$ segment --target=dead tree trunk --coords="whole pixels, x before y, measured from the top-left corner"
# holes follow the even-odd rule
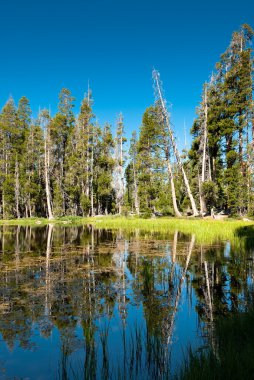
[[[205,87],[204,100],[204,119],[203,128],[202,155],[202,162],[201,175],[200,196],[200,205],[201,215],[203,215],[206,211],[206,204],[203,192],[203,185],[205,181],[206,168],[207,154],[207,118],[208,114],[207,99],[207,87]]]
[[[53,219],[53,214],[51,204],[50,182],[49,175],[49,151],[47,141],[47,132],[46,132],[44,144],[44,155],[45,161],[44,166],[45,186],[47,205],[48,217],[48,219]]]
[[[170,157],[169,148],[165,141],[164,140],[165,151],[167,167],[169,177],[171,188],[171,193],[173,205],[174,212],[177,217],[181,217],[182,215],[179,210],[178,207],[176,197],[175,187],[174,182],[174,177],[170,161]]]
[[[138,191],[137,180],[135,164],[134,160],[133,162],[133,177],[134,193],[134,200],[135,212],[136,212],[138,216],[140,212],[139,207]]]
[[[91,153],[91,168],[90,185],[90,193],[91,211],[91,216],[94,216],[94,194],[93,189],[94,171],[94,132],[95,132],[93,128],[92,132],[92,136]]]
[[[161,109],[164,123],[171,141],[171,142],[175,157],[176,157],[177,163],[182,173],[184,181],[188,196],[190,200],[193,213],[194,217],[199,215],[194,198],[192,194],[187,176],[181,160],[180,156],[174,136],[173,132],[171,128],[168,112],[166,106],[166,102],[163,97],[162,92],[161,83],[159,77],[159,73],[155,70],[153,70],[153,77],[155,84],[155,88],[157,95],[157,100]]]
[[[15,168],[15,198],[16,212],[16,216],[19,220],[20,216],[19,205],[20,192],[19,175],[19,170],[17,158],[16,157]]]

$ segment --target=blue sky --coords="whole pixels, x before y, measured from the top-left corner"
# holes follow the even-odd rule
[[[217,60],[228,44],[233,31],[238,29],[242,23],[250,23],[254,28],[254,1],[248,0],[181,1],[159,0],[123,0],[96,0],[92,1],[82,0],[46,0],[42,1],[20,0],[0,2],[0,40],[1,44],[0,75],[0,106],[2,106],[11,94],[16,102],[23,94],[29,98],[34,114],[41,107],[50,107],[52,111],[56,111],[59,90],[64,87],[69,88],[75,97],[77,111],[87,86],[88,79],[93,92],[94,102],[94,111],[100,123],[109,122],[114,125],[119,111],[123,112],[128,136],[133,129],[138,129],[145,108],[153,102],[153,94],[151,74],[153,66],[160,71],[167,99],[172,103],[172,118],[179,140],[183,141],[183,127],[185,119],[187,132],[191,126],[200,97],[203,83],[209,76]]]

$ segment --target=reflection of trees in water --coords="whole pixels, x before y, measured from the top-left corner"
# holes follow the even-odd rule
[[[221,315],[226,316],[233,312],[240,311],[244,311],[250,304],[251,291],[253,283],[253,260],[249,260],[252,254],[250,251],[246,252],[238,250],[228,242],[223,245],[218,245],[214,247],[206,247],[201,245],[199,248],[199,253],[193,263],[191,270],[192,286],[195,291],[197,298],[197,303],[196,308],[199,316],[200,328],[204,337],[208,338],[214,351],[217,356],[216,347],[216,343],[214,333],[214,323],[217,317]]]
[[[165,252],[165,242],[153,241],[155,242],[144,242],[145,245],[149,245],[151,249],[146,249],[147,254],[141,256],[138,264],[140,267],[138,271],[134,269],[134,273],[138,273],[138,277],[136,276],[133,286],[137,297],[142,299],[144,308],[144,315],[146,319],[146,332],[145,336],[146,346],[146,361],[142,365],[148,364],[149,371],[148,371],[150,378],[160,378],[169,374],[170,352],[170,347],[173,343],[172,334],[173,336],[175,317],[177,313],[182,292],[191,256],[193,252],[195,237],[193,236],[190,242],[179,250],[186,263],[181,267],[177,264],[177,246],[178,232],[175,232],[171,248],[170,262],[165,254],[155,257],[148,253],[155,250],[159,253]]]
[[[175,321],[183,295],[183,287],[187,302],[192,303],[192,288],[197,296],[197,309],[203,333],[212,337],[214,319],[217,314],[225,314],[231,311],[244,309],[248,294],[249,285],[253,282],[253,261],[250,253],[235,252],[233,247],[228,247],[226,254],[222,245],[211,247],[194,245],[194,236],[189,238],[176,231],[174,235],[160,240],[158,236],[151,238],[137,231],[128,235],[120,231],[116,233],[100,230],[95,230],[93,226],[85,227],[48,227],[13,227],[1,226],[0,231],[1,260],[0,265],[0,295],[2,301],[0,311],[0,330],[4,339],[11,349],[17,340],[22,348],[30,348],[33,334],[33,327],[36,322],[43,337],[49,337],[54,327],[58,329],[62,344],[62,357],[59,371],[62,377],[68,376],[72,360],[72,353],[81,349],[84,353],[83,362],[81,368],[85,378],[95,378],[102,367],[106,378],[112,369],[111,357],[112,353],[108,339],[112,335],[111,324],[107,330],[101,321],[108,322],[117,314],[122,322],[120,327],[122,343],[119,354],[118,370],[135,377],[145,372],[149,378],[161,377],[167,373],[171,349],[173,343]],[[129,308],[141,304],[143,308],[144,321],[139,320],[135,326],[129,324]],[[82,329],[84,338],[77,338],[76,330],[79,325]]]

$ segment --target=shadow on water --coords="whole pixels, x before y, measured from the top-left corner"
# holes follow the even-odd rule
[[[196,244],[195,236],[184,235],[179,231],[169,235],[151,235],[137,231],[127,234],[120,230],[115,232],[96,229],[92,226],[62,227],[49,225],[45,227],[0,227],[0,331],[2,340],[0,344],[0,363],[4,362],[6,378],[23,377],[37,378],[39,373],[45,379],[168,379],[176,370],[181,361],[188,346],[201,349],[209,344],[216,353],[216,342],[214,338],[214,322],[219,315],[227,316],[236,311],[244,311],[250,301],[250,288],[253,283],[253,262],[249,258],[250,254],[240,254],[234,241],[213,245]],[[245,249],[249,249],[248,239],[253,239],[253,230],[250,226],[237,231],[235,239],[243,239]],[[49,368],[45,363],[51,363]]]
[[[238,244],[248,251],[253,251],[254,247],[254,225],[247,225],[249,226],[245,226],[237,228],[234,234],[238,241]]]

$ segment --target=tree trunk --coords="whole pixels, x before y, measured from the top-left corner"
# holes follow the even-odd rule
[[[175,188],[174,181],[174,177],[170,161],[169,156],[170,156],[169,152],[169,148],[165,139],[164,138],[164,143],[166,160],[168,173],[171,186],[171,193],[173,205],[174,212],[177,217],[181,217],[182,215],[179,210],[177,204]]]
[[[19,169],[17,160],[16,158],[15,169],[15,198],[16,212],[16,216],[19,220],[20,217],[19,204],[20,191],[19,176]]]
[[[93,169],[94,163],[94,131],[92,131],[92,139],[91,156],[91,170],[90,187],[90,193],[91,211],[91,216],[94,216],[94,194],[93,190],[94,172],[94,167]]]
[[[139,207],[138,190],[136,174],[135,164],[133,160],[133,173],[134,189],[134,200],[135,212],[136,212],[138,216],[140,212]]]
[[[29,193],[28,204],[28,211],[29,217],[32,217],[33,214],[31,204],[31,197]]]
[[[247,185],[247,210],[248,214],[250,213],[251,197],[251,179],[252,173],[250,161],[250,156],[249,137],[249,130],[248,125],[247,123],[246,140],[247,157],[246,160],[246,167]]]
[[[4,220],[5,218],[5,195],[4,190],[3,188],[2,195],[2,216]]]
[[[44,150],[45,160],[45,168],[44,172],[45,178],[45,183],[46,197],[47,203],[48,219],[53,219],[53,214],[51,206],[51,196],[50,192],[49,175],[49,160],[48,153],[49,155],[47,144],[47,136],[45,136]]]
[[[206,177],[205,175],[206,173],[207,150],[207,120],[208,116],[207,97],[207,89],[205,86],[204,103],[204,110],[205,118],[204,122],[203,139],[203,145],[202,149],[203,149],[202,161],[201,178],[201,182],[199,187],[200,193],[200,208],[201,214],[203,217],[203,214],[207,211],[205,199],[202,190],[203,184],[205,183]]]
[[[241,128],[239,131],[239,160],[241,173],[243,176],[243,134]]]

